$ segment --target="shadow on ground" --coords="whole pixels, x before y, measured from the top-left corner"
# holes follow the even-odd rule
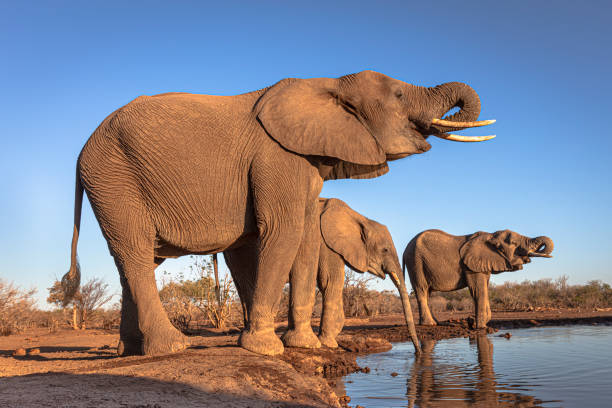
[[[146,408],[187,407],[311,407],[325,406],[317,404],[312,405],[239,396],[218,392],[211,392],[189,385],[171,381],[163,381],[155,379],[122,375],[47,373],[3,378],[0,384],[0,406],[41,407],[69,406],[74,407],[113,407]]]

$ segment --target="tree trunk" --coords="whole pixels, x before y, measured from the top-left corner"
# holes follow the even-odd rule
[[[81,312],[81,330],[85,330],[86,328],[86,314],[87,314],[86,310],[83,309]]]
[[[77,315],[77,307],[74,303],[73,306],[73,311],[72,322],[72,326],[74,330],[79,330]]]

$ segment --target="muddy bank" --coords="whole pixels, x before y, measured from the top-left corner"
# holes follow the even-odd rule
[[[204,330],[192,337],[193,346],[184,352],[165,356],[120,358],[116,356],[117,332],[94,330],[79,331],[63,330],[53,333],[43,329],[33,330],[21,335],[0,338],[0,406],[36,407],[40,406],[161,407],[188,406],[269,407],[303,407],[346,406],[348,400],[332,391],[337,378],[355,371],[368,371],[368,367],[358,367],[356,356],[389,350],[392,342],[409,340],[402,315],[365,320],[349,320],[339,339],[340,348],[336,350],[323,348],[318,350],[288,349],[279,357],[258,356],[236,346],[238,331]],[[521,313],[495,313],[489,332],[536,326],[576,324],[612,324],[612,312],[603,313],[549,311]],[[436,327],[417,326],[418,337],[437,339],[474,336],[479,332],[471,328],[472,320],[465,314],[442,315]],[[25,355],[12,355],[18,348],[23,348]]]

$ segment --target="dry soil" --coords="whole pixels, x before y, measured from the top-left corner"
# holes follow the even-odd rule
[[[178,407],[306,407],[347,406],[347,398],[334,392],[335,381],[340,376],[359,370],[367,372],[367,368],[355,364],[358,354],[385,351],[392,347],[391,342],[408,340],[408,332],[402,324],[402,315],[363,320],[349,319],[339,339],[340,348],[336,350],[323,348],[319,350],[289,349],[280,357],[264,357],[236,347],[238,330],[225,331],[205,330],[192,337],[192,346],[184,352],[166,356],[121,358],[116,356],[117,332],[98,330],[75,331],[66,329],[51,333],[45,329],[34,329],[19,335],[0,337],[0,407],[128,407],[133,408]],[[544,325],[589,324],[612,324],[612,310],[589,312],[566,310],[517,313],[494,313],[488,332]],[[416,326],[419,337],[437,339],[472,336],[478,333],[471,328],[472,320],[465,314],[447,314],[438,315],[440,323],[437,327]],[[26,355],[14,355],[19,348]]]

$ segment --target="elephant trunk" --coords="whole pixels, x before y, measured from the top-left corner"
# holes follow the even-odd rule
[[[554,248],[554,244],[552,240],[548,237],[544,236],[540,236],[530,240],[530,248],[529,257],[552,257],[550,255]]]
[[[410,303],[409,295],[406,288],[405,281],[403,274],[398,275],[393,272],[389,273],[393,282],[399,290],[400,296],[402,303],[404,314],[410,337],[415,349],[415,353],[420,354],[421,350],[420,344],[417,336]]]
[[[430,102],[430,106],[429,113],[433,115],[429,120],[434,119],[441,119],[443,115],[453,108],[457,106],[461,110],[446,118],[446,121],[459,122],[472,122],[477,120],[480,114],[481,107],[479,95],[469,85],[459,82],[449,82],[430,88],[426,88],[426,97]],[[434,133],[442,133],[460,130],[465,128],[465,126],[452,127],[446,126],[430,125]]]

